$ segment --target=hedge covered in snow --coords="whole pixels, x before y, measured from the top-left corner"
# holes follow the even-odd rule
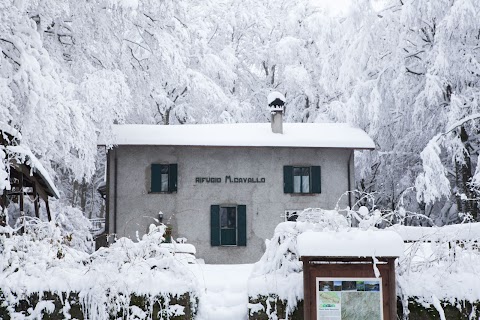
[[[398,314],[401,319],[480,319],[480,253],[478,246],[480,234],[471,230],[479,228],[480,224],[465,224],[461,225],[435,228],[422,228],[411,230],[412,227],[395,226],[388,229],[398,232],[404,238],[407,231],[410,236],[415,232],[421,234],[420,240],[406,244],[404,254],[399,258],[396,268],[398,307]],[[343,215],[338,212],[318,209],[310,209],[303,212],[296,222],[285,222],[278,225],[272,239],[266,242],[266,252],[255,266],[248,285],[249,305],[249,319],[256,319],[301,319],[303,315],[303,271],[298,252],[297,237],[307,231],[320,231],[324,232],[347,231],[351,229],[351,216],[366,218],[357,225],[364,230],[374,230],[380,215],[376,212],[367,215],[364,208],[358,212]]]
[[[96,320],[116,318],[131,319],[193,319],[196,311],[197,299],[197,282],[181,262],[177,261],[170,251],[160,245],[165,226],[151,226],[148,233],[137,243],[123,237],[108,248],[103,248],[91,254],[71,247],[60,229],[53,223],[39,223],[28,228],[26,233],[22,235],[4,233],[0,238],[0,319],[37,319],[38,317],[46,319],[69,319],[74,318]]]

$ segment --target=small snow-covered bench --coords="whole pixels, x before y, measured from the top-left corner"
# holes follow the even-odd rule
[[[176,258],[182,262],[188,264],[193,264],[197,263],[195,255],[196,255],[196,249],[194,245],[190,244],[173,242],[174,243],[163,243],[159,246],[169,249],[169,251],[173,253]]]

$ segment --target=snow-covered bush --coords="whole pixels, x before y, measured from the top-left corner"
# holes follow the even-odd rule
[[[390,229],[397,232],[407,241],[405,255],[399,259],[396,271],[397,279],[397,294],[403,301],[404,311],[408,311],[408,300],[413,299],[421,305],[432,305],[442,313],[439,301],[448,302],[452,305],[460,308],[460,300],[476,305],[480,300],[480,277],[480,253],[478,249],[478,241],[480,241],[480,223],[467,223],[459,225],[452,225],[441,227],[416,227],[394,226]]]
[[[306,231],[340,231],[351,226],[346,218],[336,210],[307,209],[300,213],[296,222],[284,222],[279,224],[276,228],[272,239],[266,241],[266,251],[259,261],[255,265],[248,283],[248,292],[250,297],[255,299],[261,296],[271,296],[275,293],[275,299],[279,299],[286,302],[286,313],[291,314],[297,306],[297,302],[303,299],[303,270],[302,263],[299,259],[297,247],[297,236]],[[257,303],[249,306],[254,313],[253,309],[259,307]],[[266,310],[267,314],[272,315],[277,310]]]
[[[135,311],[130,304],[132,297],[144,297],[146,318],[151,318],[156,303],[169,308],[160,310],[163,314],[178,315],[182,314],[182,307],[173,302],[187,295],[192,306],[196,303],[196,279],[189,273],[184,264],[177,261],[169,250],[161,246],[165,226],[151,226],[149,231],[138,243],[122,237],[109,248],[103,248],[90,255],[80,250],[73,248],[64,242],[61,229],[54,227],[54,223],[46,223],[50,229],[45,225],[23,235],[0,235],[0,286],[3,296],[0,307],[6,307],[10,315],[15,319],[24,317],[34,311],[16,310],[20,302],[36,292],[41,296],[45,293],[56,294],[61,297],[63,293],[75,293],[79,300],[83,314],[86,319],[107,319],[118,314],[130,314]],[[63,308],[64,318],[70,318],[69,308]],[[47,236],[48,231],[53,232]]]
[[[70,246],[78,250],[90,253],[95,249],[95,244],[92,236],[90,232],[91,224],[89,220],[83,215],[82,211],[77,208],[61,204],[60,202],[52,202],[52,212],[55,212],[55,223],[60,229],[65,242]]]
[[[335,210],[343,214],[352,226],[365,230],[371,227],[384,228],[394,225],[414,225],[431,226],[436,225],[436,221],[440,222],[439,226],[444,225],[441,220],[434,220],[425,214],[410,210],[412,206],[409,197],[416,192],[414,186],[404,190],[400,195],[398,199],[397,204],[394,208],[386,208],[378,205],[378,194],[374,193],[363,192],[358,190],[350,191],[345,192],[338,200],[336,205]],[[357,201],[350,207],[341,207],[340,203],[345,198],[353,195]],[[449,211],[450,207],[449,205],[440,210],[440,215],[448,214],[443,210]]]
[[[480,301],[480,266],[480,253],[478,249],[480,238],[480,223],[470,223],[440,227],[421,227],[405,226],[398,223],[387,228],[398,233],[407,242],[405,252],[400,257],[396,266],[397,288],[397,295],[403,302],[403,312],[398,311],[408,320],[409,308],[435,309],[441,315],[448,313],[441,308],[446,304],[458,308],[460,313],[469,312],[464,304],[479,305]],[[352,228],[366,230],[376,230],[378,226],[391,224],[392,220],[402,222],[398,217],[404,217],[408,214],[403,209],[390,212],[381,212],[377,210],[370,210],[362,206],[357,211],[345,210],[341,212],[333,210],[307,209],[299,215],[297,221],[280,223],[275,230],[273,238],[267,242],[266,250],[260,261],[256,263],[248,284],[250,315],[266,314],[271,319],[278,319],[284,316],[283,312],[291,316],[298,309],[297,304],[303,300],[303,272],[297,245],[298,236],[305,232],[341,232]],[[478,312],[474,310],[471,314],[473,318]]]
[[[78,208],[74,208],[57,201],[51,202],[52,221],[48,223],[47,214],[43,208],[40,208],[40,218],[35,218],[33,203],[27,199],[24,204],[24,210],[25,216],[21,217],[20,212],[19,205],[13,202],[7,207],[6,214],[8,225],[0,230],[5,233],[12,234],[22,231],[24,235],[28,235],[27,239],[36,240],[41,240],[48,238],[53,241],[57,241],[76,249],[88,253],[94,252],[95,244],[93,238],[89,230],[91,223]],[[51,238],[55,234],[59,234],[59,238]]]
[[[328,230],[333,231],[338,231],[346,228],[350,226],[346,218],[335,210],[309,209],[305,209],[298,217],[297,222],[288,222],[280,223],[276,228],[272,239],[266,241],[266,250],[260,261],[256,264],[253,274],[256,275],[275,273],[284,276],[293,272],[300,272],[302,269],[301,264],[298,260],[298,255],[296,245],[296,237],[307,230],[318,231]]]

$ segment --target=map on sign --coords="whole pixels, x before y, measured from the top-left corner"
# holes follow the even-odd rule
[[[316,278],[316,298],[317,320],[383,320],[382,285],[381,278]]]

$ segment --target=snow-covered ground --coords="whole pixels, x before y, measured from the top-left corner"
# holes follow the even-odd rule
[[[199,312],[196,320],[243,320],[247,319],[247,305],[248,301],[247,288],[247,283],[254,264],[227,265],[193,264],[188,266],[197,279],[200,287],[198,291],[200,295],[199,308]]]

